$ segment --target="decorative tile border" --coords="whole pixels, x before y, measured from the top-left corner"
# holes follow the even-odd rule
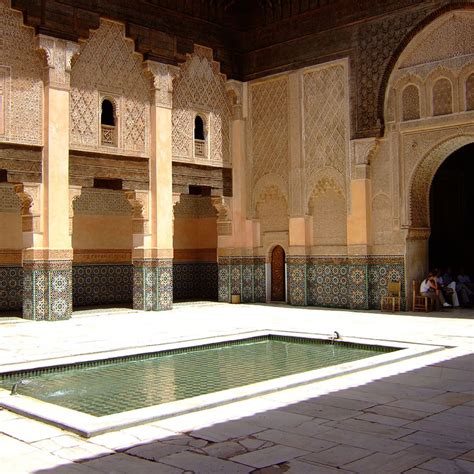
[[[24,261],[23,270],[23,316],[25,319],[38,320],[59,320],[70,319],[72,312],[72,261],[68,260],[50,261],[37,261]]]
[[[334,257],[287,257],[288,287],[288,302],[293,305],[307,305],[327,307],[359,309],[379,309],[381,296],[386,294],[388,281],[402,281],[402,299],[405,299],[404,276],[404,256]]]
[[[240,295],[241,301],[245,303],[258,302],[266,302],[265,258],[261,257],[220,257],[218,263],[218,300],[221,302],[231,302],[231,295]]]
[[[0,311],[16,311],[22,309],[23,293],[23,270],[21,266],[0,266]]]
[[[133,265],[97,264],[93,265],[87,264],[86,265],[74,264],[72,272],[73,284],[73,306],[93,306],[105,304],[124,303],[132,303],[133,299]]]
[[[196,300],[204,300],[217,301],[218,297],[218,267],[217,263],[207,262],[179,263],[173,262],[173,301]]]
[[[171,259],[144,259],[142,260],[134,260],[133,265],[133,307],[138,310],[151,311],[168,310],[172,308],[173,298],[173,265]]]

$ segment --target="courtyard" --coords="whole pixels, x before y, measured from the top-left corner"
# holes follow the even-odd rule
[[[37,421],[0,408],[0,459],[3,473],[107,473],[262,472],[328,473],[335,472],[385,473],[474,472],[474,370],[472,310],[452,310],[435,313],[408,313],[386,314],[375,311],[354,311],[291,307],[284,305],[233,305],[213,303],[178,304],[168,312],[145,312],[120,309],[78,311],[68,321],[34,322],[12,317],[0,319],[0,369],[58,363],[62,360],[81,360],[135,350],[146,352],[149,348],[169,343],[248,333],[252,331],[290,331],[328,337],[338,330],[342,338],[357,338],[372,342],[381,340],[414,344],[429,344],[440,348],[435,352],[313,383],[86,438],[54,426]]]

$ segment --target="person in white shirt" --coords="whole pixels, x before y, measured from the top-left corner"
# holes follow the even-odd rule
[[[443,294],[438,287],[436,277],[434,272],[430,272],[427,277],[427,278],[422,281],[420,287],[420,295],[428,297],[435,305],[436,311],[440,310],[442,306],[443,307],[451,307],[451,305],[445,301]]]

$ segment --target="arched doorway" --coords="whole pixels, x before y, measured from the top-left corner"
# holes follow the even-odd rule
[[[273,248],[271,258],[271,301],[286,301],[285,288],[285,251],[279,244]]]
[[[474,142],[460,148],[447,157],[435,174],[430,191],[430,218],[431,232],[429,240],[429,268],[443,268],[450,267],[457,268],[464,267],[466,271],[470,272],[474,271],[474,254],[472,246],[474,231],[474,188],[472,184],[472,176],[474,176]]]

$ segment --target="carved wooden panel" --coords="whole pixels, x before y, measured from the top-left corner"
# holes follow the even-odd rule
[[[283,248],[277,245],[272,251],[271,264],[271,301],[285,301],[285,253]]]

